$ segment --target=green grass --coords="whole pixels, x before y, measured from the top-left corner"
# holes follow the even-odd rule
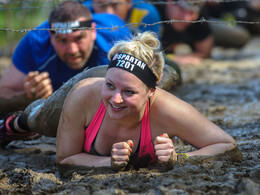
[[[16,32],[4,30],[3,29],[19,30],[27,29],[31,29],[40,24],[44,21],[48,19],[49,14],[53,6],[56,4],[55,1],[45,0],[46,1],[36,0],[13,0],[6,4],[0,4],[0,49],[9,46],[16,45],[19,41],[26,33]]]

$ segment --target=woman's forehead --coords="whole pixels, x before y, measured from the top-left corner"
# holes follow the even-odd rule
[[[133,74],[129,72],[119,68],[109,68],[106,75],[106,79],[108,79],[114,82],[118,83],[118,82],[122,84],[131,86],[135,87],[142,86],[142,87],[146,85],[137,77]]]

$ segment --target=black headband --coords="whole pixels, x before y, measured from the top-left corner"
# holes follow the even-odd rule
[[[115,67],[120,68],[129,72],[133,74],[137,77],[145,84],[149,87],[155,89],[156,85],[157,78],[156,77],[147,65],[142,61],[135,57],[128,54],[122,53],[116,53],[112,58],[112,59],[109,64],[108,69],[111,68]]]
[[[51,28],[56,30],[51,30],[51,33],[53,33],[66,34],[71,33],[75,31],[80,30],[79,28],[86,27],[91,27],[91,21],[82,21],[80,22],[76,20],[77,21],[63,22],[55,22],[51,24]],[[76,29],[73,29],[74,28]]]

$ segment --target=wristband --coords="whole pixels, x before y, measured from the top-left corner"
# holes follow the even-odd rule
[[[188,160],[189,158],[189,156],[185,153],[177,153],[177,155],[182,155],[186,157]]]
[[[184,166],[187,161],[188,163],[189,158],[187,154],[185,153],[177,153],[177,161],[179,165],[180,166]]]

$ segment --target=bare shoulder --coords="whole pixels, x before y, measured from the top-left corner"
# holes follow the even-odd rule
[[[80,81],[73,87],[68,95],[67,100],[68,101],[73,103],[82,104],[89,106],[99,104],[101,100],[101,89],[103,84],[104,78],[88,78]]]
[[[187,115],[184,113],[187,113],[193,110],[192,106],[174,95],[164,90],[158,88],[156,91],[155,95],[151,98],[151,104],[150,113],[151,119],[160,123],[160,125],[164,125],[169,123],[169,121],[176,121],[182,114],[182,116]],[[159,118],[160,120],[157,119]]]
[[[177,97],[173,94],[162,89],[158,88],[157,88],[155,93],[153,97],[151,99],[151,108],[153,109],[166,110],[171,109],[171,105],[172,106],[176,107],[176,104],[187,104],[182,100]]]

